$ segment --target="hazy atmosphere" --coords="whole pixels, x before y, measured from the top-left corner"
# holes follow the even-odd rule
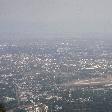
[[[112,0],[0,0],[0,112],[112,112]]]
[[[70,33],[77,34],[90,33],[109,34],[111,33],[112,25],[112,15],[111,10],[112,12],[112,5],[111,7],[112,1],[110,0],[0,0],[0,32],[22,32],[39,33]]]

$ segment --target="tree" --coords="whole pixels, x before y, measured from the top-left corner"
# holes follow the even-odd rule
[[[0,104],[0,112],[6,112],[5,106],[2,104]]]

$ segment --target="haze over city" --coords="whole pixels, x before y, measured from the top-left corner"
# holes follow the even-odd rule
[[[75,37],[75,35],[79,35],[91,33],[94,35],[102,35],[104,34],[111,35],[112,23],[112,12],[111,14],[112,6],[111,8],[112,1],[110,0],[61,0],[12,0],[0,0],[0,32],[11,32],[34,33],[57,33],[61,34],[72,33]]]
[[[0,112],[112,112],[112,30],[112,5],[111,7],[112,1],[110,0],[0,0]]]

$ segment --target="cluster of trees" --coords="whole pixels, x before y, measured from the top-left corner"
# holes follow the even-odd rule
[[[6,112],[5,106],[2,104],[0,104],[0,112]]]

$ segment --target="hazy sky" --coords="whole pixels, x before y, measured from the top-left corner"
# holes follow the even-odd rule
[[[54,32],[73,33],[87,33],[89,32],[110,33],[112,29],[112,0],[0,0],[0,32],[49,32]]]

